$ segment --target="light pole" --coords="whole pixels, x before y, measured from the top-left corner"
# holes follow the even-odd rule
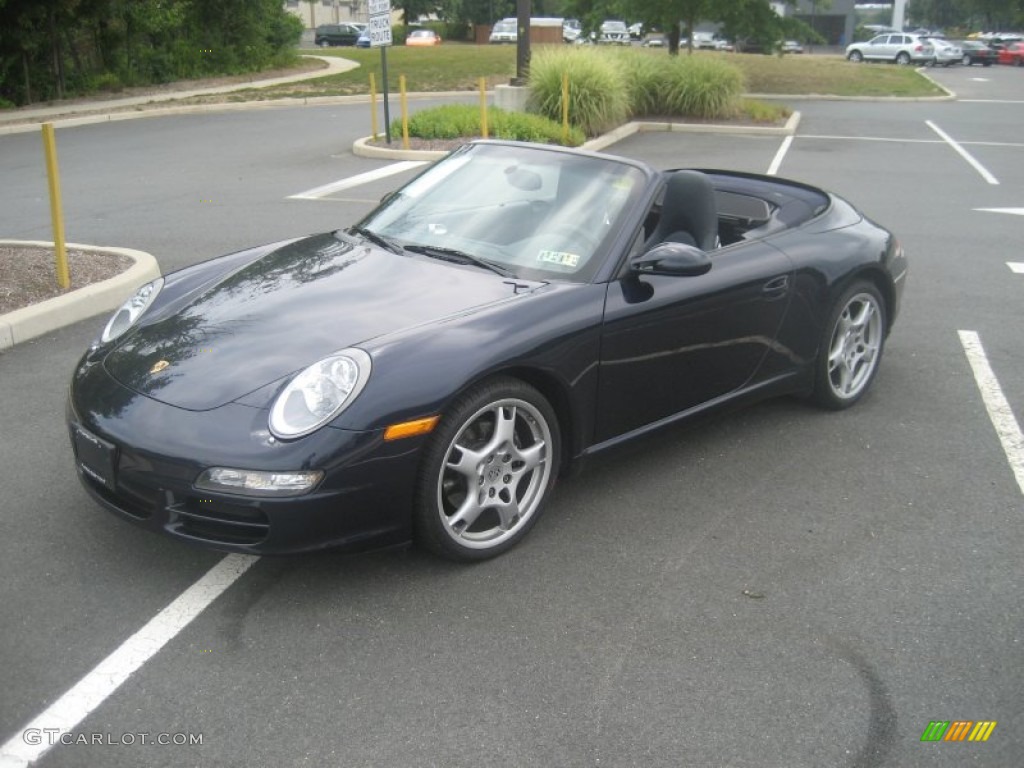
[[[891,26],[898,31],[902,31],[905,23],[905,0],[895,0],[893,8],[893,14]]]
[[[527,85],[530,56],[530,28],[531,6],[530,0],[517,0],[517,55],[516,76],[512,81],[512,85],[523,86]]]

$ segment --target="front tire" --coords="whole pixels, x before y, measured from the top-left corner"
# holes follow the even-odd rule
[[[816,363],[816,376],[813,398],[821,406],[835,410],[848,408],[860,400],[867,391],[876,375],[883,350],[886,331],[886,312],[884,302],[877,288],[870,283],[859,281],[849,287],[835,303],[825,326]]]
[[[968,67],[972,65],[972,58],[968,55],[963,55],[961,62],[963,66]]]
[[[863,60],[863,56],[861,52],[857,50],[854,50],[849,53],[847,57],[850,62],[857,63],[861,63]]]
[[[533,387],[517,379],[502,377],[483,382],[459,397],[440,422],[424,453],[416,488],[414,522],[418,540],[436,554],[456,561],[478,561],[496,556],[516,545],[535,524],[557,479],[560,454],[560,435],[557,417],[547,400]]]

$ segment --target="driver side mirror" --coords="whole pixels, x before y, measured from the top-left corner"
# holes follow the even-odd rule
[[[692,245],[673,242],[665,242],[657,245],[630,263],[630,270],[635,275],[698,276],[710,271],[712,264],[710,256],[704,251]]]

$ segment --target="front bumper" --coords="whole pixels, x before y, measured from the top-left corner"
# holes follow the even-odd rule
[[[67,417],[79,478],[90,495],[105,508],[136,525],[210,548],[252,554],[286,554],[330,548],[371,549],[407,542],[411,537],[411,509],[422,437],[385,443],[380,432],[356,432],[326,427],[298,441],[276,442],[267,431],[267,411],[231,403],[202,413],[169,406],[128,390],[103,371],[102,364],[83,361],[76,372],[69,395]],[[324,470],[324,478],[315,490],[298,497],[256,497],[195,489],[193,483],[202,471],[214,466],[277,471]]]

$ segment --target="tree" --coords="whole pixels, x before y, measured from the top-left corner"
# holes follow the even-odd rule
[[[805,29],[810,30],[801,22],[785,18],[777,14],[765,0],[735,0],[724,7],[718,18],[727,33],[734,40],[740,51],[744,48],[752,48],[764,51],[771,51],[777,46],[778,42],[788,35],[793,36],[807,36],[793,34],[796,30]],[[831,0],[818,0],[819,4],[831,4]]]
[[[286,12],[279,0],[91,0],[0,0],[0,102],[23,103],[124,84],[143,84],[199,75],[250,71],[266,67],[278,57],[292,57],[301,32],[301,22]]]
[[[709,0],[639,0],[633,5],[645,24],[664,30],[667,35],[670,55],[678,54],[682,30],[686,30],[688,50],[692,52],[693,31],[697,23],[712,16],[715,8],[723,3],[719,2],[713,3]]]

